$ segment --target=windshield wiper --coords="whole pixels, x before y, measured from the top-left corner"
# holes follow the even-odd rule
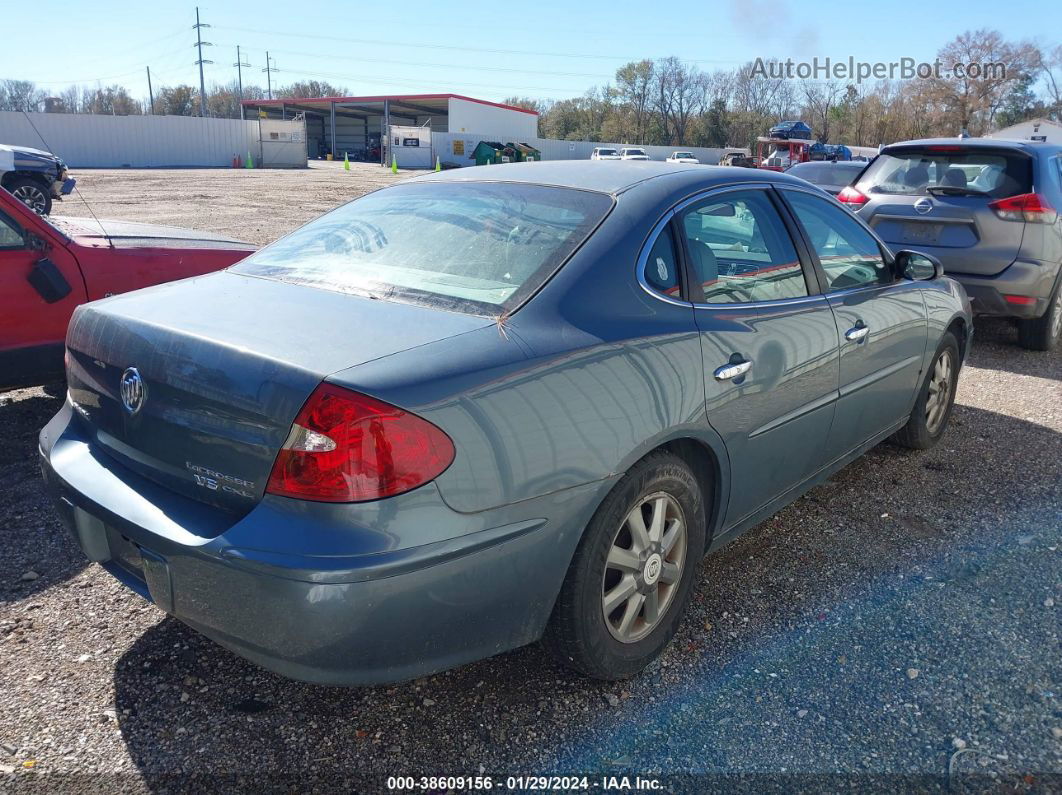
[[[988,194],[984,191],[966,187],[938,185],[936,186],[930,186],[926,188],[927,192],[933,195],[973,196],[987,196]]]

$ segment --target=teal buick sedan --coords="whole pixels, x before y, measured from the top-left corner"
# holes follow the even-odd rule
[[[66,337],[67,400],[40,435],[41,467],[60,512],[86,555],[146,599],[234,652],[284,675],[321,683],[360,685],[407,679],[455,666],[542,639],[565,664],[604,680],[632,676],[662,652],[682,618],[703,557],[886,439],[922,450],[944,435],[973,327],[969,300],[932,257],[909,250],[891,251],[853,214],[805,181],[769,171],[656,163],[586,161],[513,164],[429,174],[361,197],[304,226],[224,271],[85,304],[76,311]]]

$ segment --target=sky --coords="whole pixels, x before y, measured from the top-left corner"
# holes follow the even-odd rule
[[[1062,27],[1043,0],[832,3],[809,0],[732,0],[656,6],[648,2],[576,3],[571,0],[426,2],[422,0],[370,4],[314,0],[299,3],[259,0],[255,2],[215,2],[199,6],[205,40],[214,44],[204,49],[206,84],[235,80],[236,46],[241,45],[245,83],[266,84],[266,50],[279,70],[273,74],[274,85],[312,78],[349,88],[353,95],[453,92],[496,101],[515,95],[561,100],[611,82],[616,68],[631,60],[674,55],[709,70],[733,68],[758,57],[809,60],[812,56],[890,62],[906,57],[929,61],[943,44],[965,30],[993,27],[1009,39],[1033,39],[1053,46],[1062,41]],[[39,35],[8,36],[0,53],[0,78],[32,79],[44,90],[57,92],[74,82],[91,86],[124,84],[136,98],[147,97],[146,66],[151,66],[153,85],[198,84],[195,47],[195,5],[164,0],[153,7],[140,0],[49,1],[42,9],[56,34],[44,42]]]

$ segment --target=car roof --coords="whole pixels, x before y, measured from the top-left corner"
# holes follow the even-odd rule
[[[725,166],[689,165],[685,167],[660,161],[621,161],[558,160],[469,167],[431,173],[413,178],[410,182],[496,182],[519,183],[555,186],[617,194],[653,180],[665,178],[677,188],[686,183],[695,188],[742,182],[771,182],[806,185],[804,180],[769,170]]]
[[[1062,146],[1047,143],[1028,140],[993,138],[942,138],[922,139],[898,142],[890,144],[884,147],[883,151],[888,151],[896,148],[907,147],[934,146],[959,146],[973,148],[1013,149],[1026,152],[1051,155],[1062,151]]]

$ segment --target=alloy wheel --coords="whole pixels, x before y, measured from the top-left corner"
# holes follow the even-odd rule
[[[12,193],[16,198],[38,214],[43,214],[47,205],[47,197],[42,189],[34,185],[21,185]]]
[[[617,530],[608,553],[602,586],[602,608],[607,628],[613,637],[623,643],[635,643],[648,635],[661,621],[675,599],[685,563],[687,543],[687,524],[681,507],[675,498],[664,492],[656,492],[642,499],[628,514]]]
[[[951,393],[954,388],[954,368],[951,350],[944,350],[936,360],[930,380],[928,397],[926,403],[926,429],[931,434],[936,434],[943,422],[950,402]]]

